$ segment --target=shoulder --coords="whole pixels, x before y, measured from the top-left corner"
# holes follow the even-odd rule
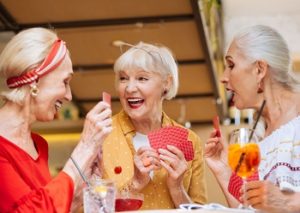
[[[40,135],[36,133],[31,133],[32,138],[36,146],[39,150],[48,150],[48,144],[46,140]]]
[[[277,129],[272,132],[270,136],[272,136],[278,138],[291,138],[300,139],[300,116],[296,117],[285,124],[284,124]]]
[[[115,124],[128,123],[130,120],[129,116],[122,110],[121,111],[113,116],[112,119],[113,124]]]

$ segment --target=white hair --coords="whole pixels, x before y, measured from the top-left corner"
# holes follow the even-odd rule
[[[292,65],[290,53],[287,43],[279,33],[271,27],[262,25],[255,25],[243,29],[237,34],[234,37],[232,43],[234,42],[237,47],[251,63],[257,60],[263,60],[267,62],[270,67],[271,74],[271,78],[276,82],[280,84],[284,87],[292,91],[300,91],[300,81],[292,70]]]
[[[115,73],[126,70],[128,71],[132,70],[141,69],[148,72],[156,72],[160,74],[163,78],[167,78],[168,76],[172,76],[172,82],[171,86],[164,97],[169,100],[176,96],[178,89],[179,84],[178,75],[178,67],[176,62],[173,56],[171,51],[166,47],[162,46],[158,46],[141,42],[136,45],[132,45],[130,49],[120,56],[116,61],[114,65],[114,69]]]
[[[11,77],[18,76],[26,72],[31,70],[39,65],[45,58],[49,52],[54,42],[57,38],[57,35],[52,30],[41,28],[32,28],[20,32],[11,39],[5,47],[0,56],[0,74],[2,78],[7,79]],[[8,88],[1,92],[1,96],[5,99],[22,105],[26,94],[29,92],[30,86],[26,85],[21,87],[13,89]]]

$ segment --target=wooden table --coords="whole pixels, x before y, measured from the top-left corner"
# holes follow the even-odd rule
[[[192,210],[174,209],[170,210],[146,210],[130,211],[122,212],[125,213],[135,213],[139,212],[144,213],[192,213],[227,213],[253,213],[255,212],[251,210],[233,209],[215,210],[208,210],[204,209]]]

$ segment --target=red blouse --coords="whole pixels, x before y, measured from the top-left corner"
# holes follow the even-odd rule
[[[48,164],[48,144],[42,137],[36,134],[32,133],[32,138],[38,153],[38,158],[35,160],[23,150],[8,140],[0,136],[0,212],[69,212],[73,196],[74,185],[72,180],[65,172],[60,172],[55,178],[51,179]]]

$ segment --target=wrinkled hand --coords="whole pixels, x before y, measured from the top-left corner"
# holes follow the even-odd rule
[[[134,190],[139,191],[141,190],[149,183],[150,179],[149,173],[154,170],[158,169],[161,167],[159,159],[159,156],[155,149],[154,149],[150,147],[142,147],[137,150],[137,151],[134,157],[134,162],[135,166],[134,171],[133,184]]]
[[[101,146],[104,140],[108,134],[112,131],[112,127],[111,110],[109,104],[103,102],[99,102],[87,115],[84,124],[83,131],[81,135],[81,138],[78,144],[75,148],[72,154],[73,159],[76,161],[79,167],[87,177],[90,177],[97,161],[97,155],[101,150]],[[81,183],[78,179],[78,172],[74,167],[73,163],[69,160],[63,170],[72,177],[76,181],[76,185]]]
[[[224,169],[228,170],[227,158],[228,152],[228,146],[227,144],[221,136],[221,138],[216,136],[217,132],[215,129],[210,135],[210,138],[206,141],[204,151],[204,156],[208,166],[213,172],[216,176],[217,176],[223,172],[224,172]]]
[[[262,210],[268,212],[276,213],[289,212],[288,210],[289,206],[288,205],[289,201],[293,195],[293,193],[289,192],[285,192],[281,191],[279,187],[268,181],[250,181],[245,184],[245,187],[242,187],[241,192],[241,199],[246,205],[250,205],[254,208]]]
[[[106,103],[101,101],[87,114],[84,125],[83,131],[81,135],[81,142],[86,144],[86,147],[90,145],[92,146],[91,151],[93,151],[101,146],[104,139],[111,131],[112,129],[111,124],[112,126],[111,112],[112,114],[109,104]]]
[[[169,188],[169,189],[173,187],[179,187],[182,185],[184,173],[185,173],[188,167],[188,163],[185,159],[184,155],[181,150],[176,147],[171,145],[167,145],[167,150],[165,149],[160,149],[158,150],[160,155],[159,156],[161,160],[161,164],[168,172],[167,184]]]
[[[91,171],[86,171],[87,174],[90,174],[92,170],[92,167],[97,159],[97,155],[100,151],[102,143],[108,134],[112,131],[112,127],[111,110],[110,105],[106,103],[101,101],[88,113],[86,117],[80,142],[76,148],[78,147],[81,153],[80,156],[79,161],[83,161],[82,157],[87,156],[88,160],[86,161],[82,168],[86,170],[88,169]]]

